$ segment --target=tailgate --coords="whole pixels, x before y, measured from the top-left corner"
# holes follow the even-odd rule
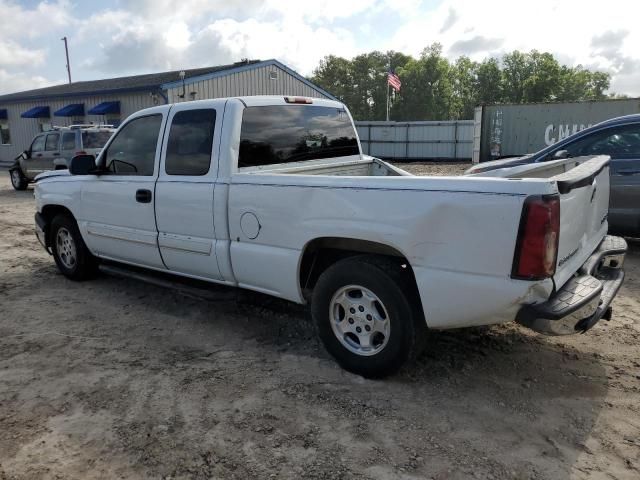
[[[608,226],[607,221],[609,198],[609,164],[610,158],[606,156],[598,156],[587,159],[578,166],[566,172],[550,178],[557,182],[560,198],[560,227],[558,251],[556,270],[554,277],[556,288],[560,288],[582,265],[598,246],[606,234]]]

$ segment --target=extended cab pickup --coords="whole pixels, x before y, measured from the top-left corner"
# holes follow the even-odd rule
[[[416,351],[427,329],[445,329],[517,321],[537,331],[554,334],[583,332],[611,313],[610,305],[622,282],[625,240],[606,235],[609,188],[609,158],[604,156],[566,159],[502,170],[497,177],[418,177],[362,153],[352,120],[345,106],[335,101],[294,97],[245,97],[179,103],[142,110],[128,118],[97,157],[74,157],[70,170],[40,175],[36,187],[36,234],[67,278],[88,279],[103,259],[258,291],[298,303],[308,303],[326,348],[344,368],[372,378],[391,374]]]

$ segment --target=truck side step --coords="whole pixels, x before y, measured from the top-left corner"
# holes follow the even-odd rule
[[[238,289],[221,285],[179,277],[171,274],[160,272],[152,272],[141,268],[108,262],[100,265],[99,270],[108,275],[141,281],[156,286],[168,289],[173,290],[183,295],[209,301],[235,301],[238,297]]]

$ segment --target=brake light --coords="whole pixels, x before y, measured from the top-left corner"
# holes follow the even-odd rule
[[[313,103],[312,99],[304,97],[299,97],[285,96],[284,99],[286,103],[301,104],[311,104]]]
[[[526,199],[523,208],[514,257],[512,273],[512,278],[531,280],[537,280],[552,277],[555,272],[558,248],[560,223],[560,201],[558,195],[533,196]]]
[[[76,153],[75,151],[75,156],[81,155],[85,155],[88,154],[84,151],[77,151]]]

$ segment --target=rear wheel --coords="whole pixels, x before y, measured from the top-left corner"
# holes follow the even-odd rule
[[[15,190],[24,190],[27,188],[28,182],[27,178],[25,177],[20,168],[15,168],[9,171],[12,185]]]
[[[394,373],[411,357],[415,355],[426,328],[421,310],[407,271],[401,267],[400,262],[385,257],[359,256],[342,260],[328,268],[320,277],[313,292],[311,311],[324,345],[342,367],[354,373],[371,378],[380,378]]]
[[[68,215],[58,215],[53,220],[51,224],[50,238],[54,259],[60,271],[67,277],[73,280],[83,280],[93,277],[97,271],[98,265],[98,260],[89,251],[84,242],[74,219]]]

